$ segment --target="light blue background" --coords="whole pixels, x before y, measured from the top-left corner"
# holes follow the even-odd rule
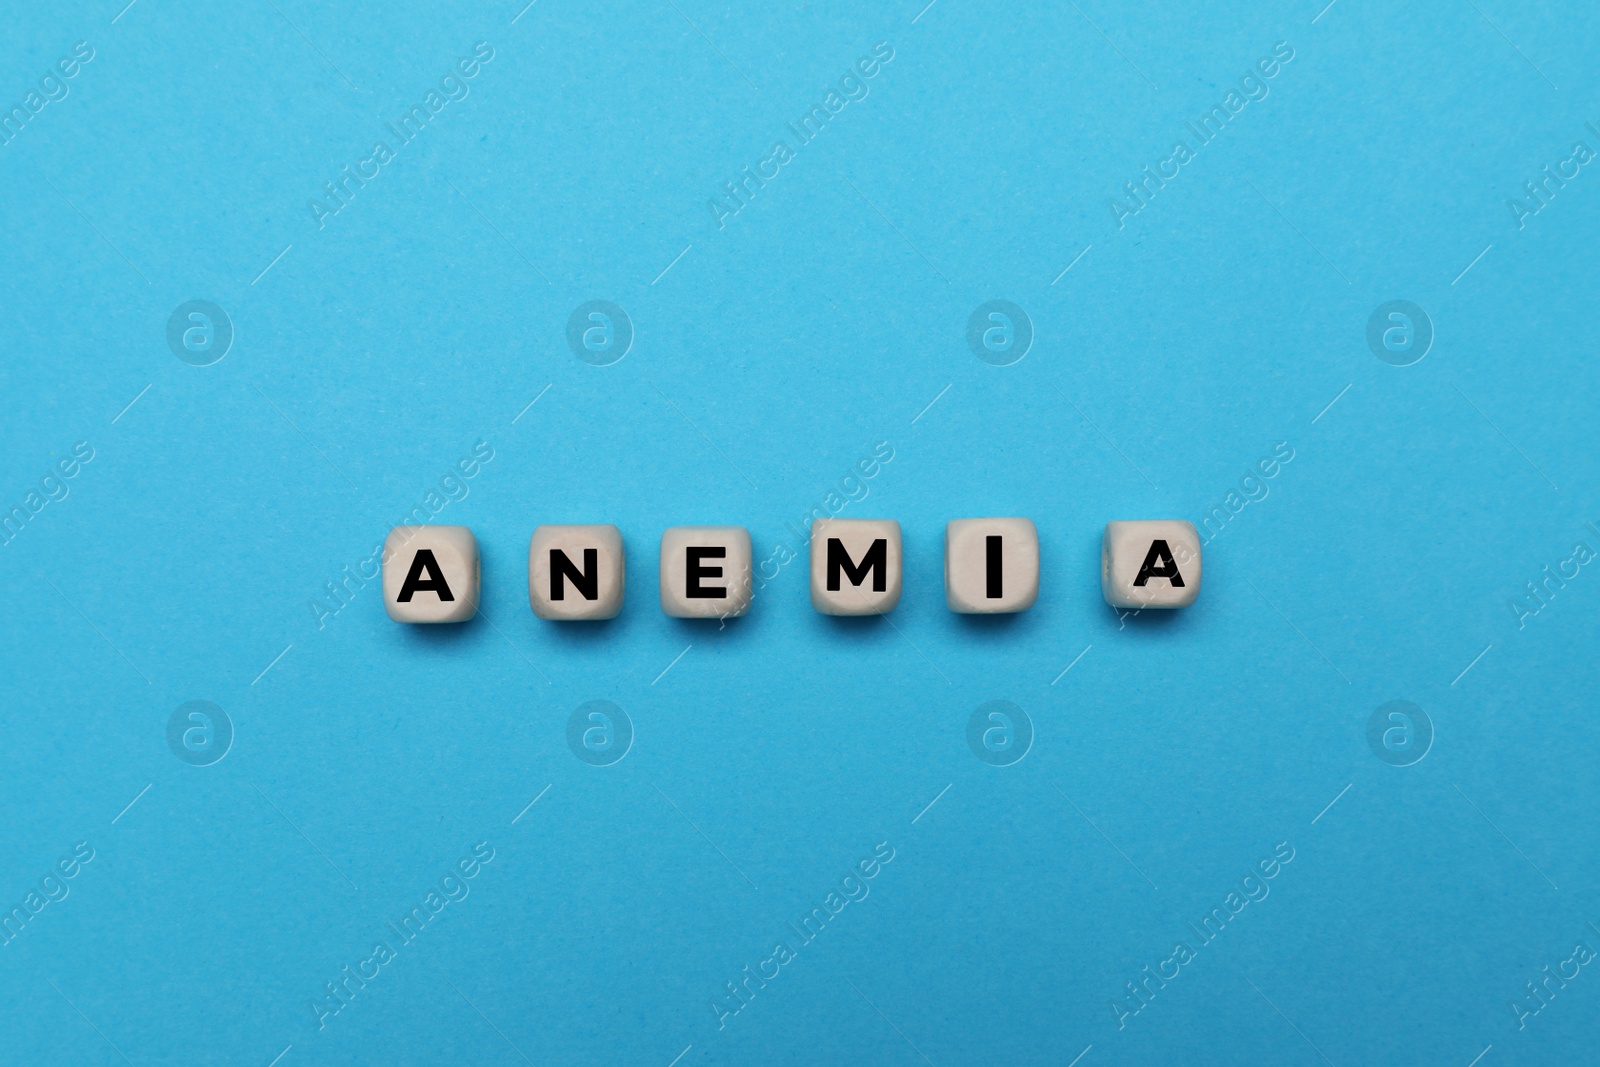
[[[1594,827],[1599,579],[1586,567],[1521,625],[1508,603],[1582,541],[1600,549],[1594,317],[1600,178],[1587,167],[1520,229],[1506,203],[1600,116],[1600,9],[1473,0],[1117,7],[1103,2],[716,5],[697,0],[464,4],[112,2],[10,7],[0,48],[0,102],[15,103],[80,39],[96,56],[0,153],[0,497],[8,510],[80,439],[96,456],[0,553],[8,601],[0,727],[0,899],[9,909],[79,840],[97,856],[0,956],[0,1062],[24,1064],[599,1063],[1241,1063],[1553,1063],[1592,1053],[1600,980],[1588,967],[1520,1031],[1508,1002],[1582,940],[1600,949],[1600,852]],[[655,601],[656,540],[668,524],[743,523],[766,555],[881,441],[895,453],[845,516],[898,518],[906,534],[906,597],[888,621],[843,623],[810,610],[802,553],[729,628],[665,619]],[[478,534],[486,620],[423,632],[389,622],[374,584],[319,628],[309,601],[360,559],[481,439],[495,457],[437,517]],[[1281,441],[1295,456],[1206,549],[1204,593],[1179,617],[1119,620],[1098,593],[1098,536],[1108,518],[1202,517]],[[525,545],[536,523],[615,522],[629,550],[628,603],[618,621],[592,628],[538,622],[526,606]],[[955,517],[1018,514],[1038,522],[1044,565],[1038,607],[1008,621],[959,619],[942,604],[942,524]],[[309,1002],[480,840],[496,857],[418,939],[319,1031]],[[481,40],[495,59],[322,229],[306,203]],[[707,204],[881,40],[896,57],[749,205],[718,228]],[[1281,41],[1295,59],[1123,229],[1107,203]],[[1123,1029],[1108,1004],[1281,841],[1296,858]],[[897,856],[724,1030],[708,1005],[882,841]],[[623,762],[596,769],[565,747],[567,716],[591,698],[626,708],[638,736]],[[1026,308],[1037,338],[1021,363],[989,367],[966,348],[966,316],[996,297]],[[589,367],[566,348],[567,315],[591,298],[625,307],[637,336],[621,363]],[[1426,359],[1394,368],[1367,349],[1367,316],[1391,298],[1422,305],[1437,333]],[[221,763],[189,767],[166,747],[167,717],[191,698],[222,705],[237,735]],[[1037,734],[1020,764],[989,767],[966,748],[967,716],[993,698],[1023,707]],[[236,338],[220,363],[189,367],[166,347],[167,316],[190,298],[224,306]],[[1425,708],[1438,734],[1420,764],[1388,766],[1366,744],[1372,710],[1400,698]]]

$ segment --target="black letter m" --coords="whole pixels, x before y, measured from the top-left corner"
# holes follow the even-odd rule
[[[841,572],[848,578],[853,586],[860,586],[866,578],[868,570],[872,571],[874,592],[886,592],[887,568],[886,558],[887,542],[885,538],[875,539],[858,566],[852,562],[840,539],[829,537],[827,552],[827,591],[840,591],[841,585]]]

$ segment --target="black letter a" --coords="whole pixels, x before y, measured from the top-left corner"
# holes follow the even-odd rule
[[[1166,540],[1157,539],[1152,542],[1150,549],[1133,584],[1135,586],[1145,586],[1150,578],[1168,578],[1172,588],[1183,588],[1185,584]]]
[[[441,602],[449,602],[455,599],[431,550],[427,549],[419,549],[414,557],[412,564],[397,597],[397,602],[410,603],[415,593],[421,591],[434,591]],[[425,570],[428,576],[425,580],[422,576]]]

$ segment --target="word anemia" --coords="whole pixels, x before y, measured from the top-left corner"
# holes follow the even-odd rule
[[[469,527],[450,525],[410,525],[393,527],[382,549],[382,587],[388,616],[401,623],[436,624],[468,621],[477,613],[481,572],[477,541]],[[528,591],[532,612],[541,619],[564,621],[605,620],[620,614],[624,597],[624,547],[619,529],[612,525],[538,525],[529,544]],[[951,611],[970,615],[1024,612],[1037,602],[1040,572],[1038,531],[1031,519],[1012,517],[957,519],[946,524],[944,564],[946,603]],[[902,592],[903,564],[900,524],[894,520],[826,518],[812,522],[810,544],[810,597],[817,612],[838,616],[882,615],[896,608]],[[1105,602],[1118,609],[1175,609],[1194,603],[1201,586],[1201,542],[1194,524],[1179,519],[1107,522],[1102,539],[1101,584]],[[670,617],[724,619],[743,615],[750,607],[753,590],[751,537],[743,526],[675,526],[662,533],[659,557],[659,597],[663,612]]]

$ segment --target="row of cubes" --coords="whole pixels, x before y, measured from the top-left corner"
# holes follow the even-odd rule
[[[476,615],[481,577],[477,540],[465,526],[417,525],[395,527],[386,538],[382,558],[384,600],[390,618],[403,623],[464,622]],[[529,545],[528,590],[532,611],[541,619],[571,621],[610,619],[622,610],[625,582],[624,551],[621,533],[614,525],[538,525]],[[1038,531],[1031,519],[1011,517],[959,519],[946,524],[945,586],[948,609],[959,613],[996,614],[1026,611],[1037,601],[1040,575]],[[901,596],[903,575],[901,531],[896,520],[815,519],[810,539],[810,596],[818,613],[841,616],[885,614],[895,608]],[[1102,540],[1101,590],[1108,604],[1123,609],[1171,609],[1193,604],[1201,584],[1201,544],[1195,526],[1182,520],[1109,521]],[[665,530],[660,544],[659,593],[662,612],[671,617],[726,619],[747,612],[754,592],[752,543],[748,530],[738,526],[679,526]]]

